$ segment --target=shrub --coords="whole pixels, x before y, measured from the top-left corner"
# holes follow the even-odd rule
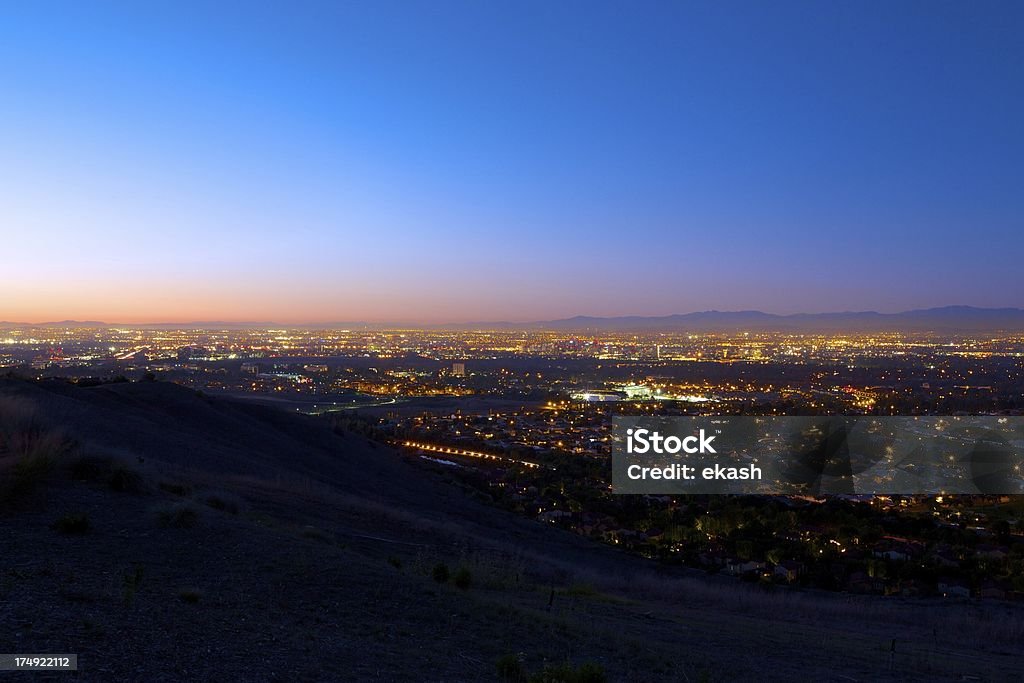
[[[33,488],[44,479],[53,470],[54,458],[51,452],[44,450],[36,450],[22,456],[14,465],[13,472],[16,480],[21,488],[27,491]]]
[[[390,556],[386,559],[390,565],[397,569],[401,569],[403,565],[401,559],[395,556]]]
[[[179,594],[179,599],[183,602],[190,604],[196,604],[201,601],[202,595],[199,591],[192,589],[184,589]]]
[[[42,430],[37,418],[35,405],[29,401],[13,397],[0,397],[0,452],[6,451],[18,454],[24,454],[26,448],[30,447],[32,440],[40,434]]]
[[[178,496],[185,497],[190,496],[192,491],[191,487],[185,484],[181,484],[166,482],[159,482],[159,488],[164,491]]]
[[[574,668],[571,664],[547,665],[543,670],[529,677],[530,683],[606,683],[607,677],[602,666],[591,662],[585,662],[578,668]]]
[[[226,512],[230,514],[238,514],[239,510],[238,504],[234,501],[218,495],[210,495],[206,500],[206,504],[211,508]]]
[[[70,535],[79,535],[88,533],[90,529],[90,521],[88,515],[83,513],[65,515],[54,522],[51,528],[60,533]]]
[[[470,588],[472,581],[471,572],[466,567],[460,567],[455,573],[453,579],[455,586],[462,590],[466,590]]]
[[[57,457],[65,447],[61,446],[52,450],[46,448],[35,448],[28,453],[19,457],[10,468],[10,474],[4,471],[4,463],[0,463],[0,502],[29,494],[47,480],[53,470]]]
[[[199,516],[196,510],[190,506],[186,505],[177,505],[158,510],[157,517],[159,525],[165,528],[193,528],[198,524]]]
[[[524,683],[527,679],[519,658],[516,654],[509,653],[499,658],[496,665],[498,678],[504,683]]]
[[[31,492],[49,476],[57,460],[71,449],[74,444],[58,430],[49,428],[39,419],[36,407],[32,402],[12,397],[0,397],[0,501]]]
[[[308,526],[303,529],[302,534],[303,537],[325,543],[331,543],[331,538],[324,532],[316,527]]]
[[[594,662],[584,662],[577,670],[576,674],[578,683],[605,683],[607,677],[602,666]]]
[[[593,585],[585,582],[575,582],[567,588],[567,594],[574,597],[592,597],[598,594]]]
[[[110,488],[115,491],[125,493],[142,493],[145,489],[143,477],[137,472],[123,465],[118,465],[112,472],[108,481]]]
[[[110,464],[108,459],[96,456],[90,456],[86,455],[76,459],[71,463],[70,472],[72,479],[80,481],[95,481],[99,479],[108,471]]]
[[[448,566],[443,563],[439,563],[434,566],[431,573],[434,580],[439,583],[445,583],[448,581],[450,572]]]

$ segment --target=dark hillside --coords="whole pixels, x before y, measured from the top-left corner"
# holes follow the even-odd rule
[[[0,387],[0,652],[63,652],[80,654],[79,680],[202,681],[327,680],[499,681],[499,658],[509,681],[548,670],[548,680],[579,680],[580,671],[603,672],[608,680],[658,681],[739,680],[1018,680],[1024,661],[1024,611],[1011,604],[917,602],[781,591],[769,594],[732,580],[690,573],[667,573],[650,563],[488,506],[429,468],[354,434],[336,435],[322,420],[246,403],[214,399],[162,382],[119,383],[83,388],[56,381],[39,383],[4,378]]]

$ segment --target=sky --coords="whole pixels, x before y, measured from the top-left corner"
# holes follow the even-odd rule
[[[649,2],[546,1],[157,2],[4,3],[0,8],[0,320],[403,322],[531,321],[583,315],[661,315],[713,309],[784,313],[856,310],[896,311],[945,305],[1024,306],[1024,2],[977,2]]]

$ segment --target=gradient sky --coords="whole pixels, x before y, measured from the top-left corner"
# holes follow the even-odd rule
[[[870,309],[888,311],[952,304],[1024,306],[1024,2],[432,2],[145,2],[3,3],[0,21],[0,320],[95,319],[124,322],[210,320],[453,322],[748,309],[782,313]]]

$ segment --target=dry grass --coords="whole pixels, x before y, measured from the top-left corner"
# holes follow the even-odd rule
[[[68,535],[80,535],[88,533],[92,527],[88,515],[84,513],[69,513],[56,520],[52,526],[54,530],[60,533]]]
[[[111,489],[117,492],[122,493],[140,494],[147,492],[147,487],[144,479],[141,474],[124,464],[117,464],[111,472],[108,482]]]
[[[234,515],[239,514],[241,507],[239,500],[236,496],[220,492],[208,494],[204,501],[206,505],[214,509]]]
[[[881,639],[906,637],[931,646],[946,640],[982,651],[1008,649],[1016,651],[1024,638],[1024,610],[1012,609],[997,619],[992,617],[992,605],[977,608],[934,601],[825,594],[815,591],[780,590],[769,593],[759,587],[723,578],[719,580],[702,576],[664,576],[656,569],[625,576],[572,561],[563,561],[522,547],[481,539],[479,543],[458,523],[428,519],[410,510],[397,509],[353,494],[303,484],[280,477],[270,485],[349,510],[363,512],[423,532],[424,537],[462,538],[462,549],[443,553],[438,545],[421,549],[410,562],[409,570],[427,577],[438,562],[470,569],[473,585],[493,590],[525,587],[540,580],[536,572],[546,566],[544,585],[552,582],[573,593],[594,591],[592,598],[606,600],[633,600],[676,608],[706,610],[758,619],[816,626],[827,629],[843,628],[863,634],[876,634]]]
[[[4,502],[33,491],[52,473],[58,461],[73,449],[74,445],[59,429],[50,427],[41,420],[35,407],[31,402],[13,397],[0,397],[0,503]]]
[[[158,525],[163,528],[188,529],[193,528],[199,524],[199,514],[195,508],[187,504],[176,504],[159,508],[156,513],[157,521]]]

